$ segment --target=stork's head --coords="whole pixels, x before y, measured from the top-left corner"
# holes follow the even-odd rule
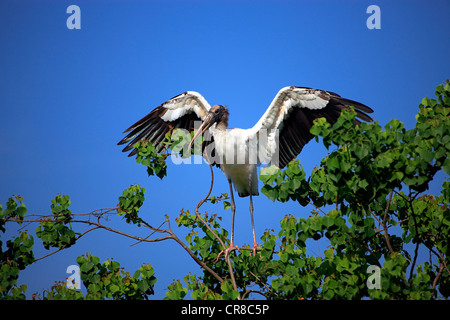
[[[228,117],[229,113],[226,107],[222,105],[214,105],[209,111],[202,124],[197,131],[190,142],[188,150],[190,150],[194,142],[199,136],[203,135],[206,130],[216,123],[218,124],[218,129],[226,129],[228,125]]]
[[[222,105],[214,105],[210,110],[204,122],[205,124],[207,121],[209,117],[210,119],[210,124],[208,127],[215,123],[223,123],[225,127],[226,128],[228,124],[228,119],[229,113],[226,107]]]

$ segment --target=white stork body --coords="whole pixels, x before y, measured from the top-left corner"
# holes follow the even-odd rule
[[[250,194],[249,183],[249,177],[251,177],[252,187],[251,191],[252,195],[258,195],[257,165],[257,161],[251,161],[249,151],[251,148],[250,144],[251,140],[254,135],[250,129],[245,130],[237,128],[221,130],[220,128],[212,127],[208,129],[213,137],[214,137],[216,162],[221,163],[220,167],[226,176],[228,180],[232,182],[240,197],[248,196]]]
[[[251,129],[228,129],[228,109],[222,105],[215,105],[211,107],[205,99],[197,92],[189,91],[174,97],[159,106],[124,132],[132,131],[117,144],[127,144],[123,151],[131,151],[130,157],[138,152],[132,146],[140,140],[149,140],[155,147],[157,152],[164,150],[166,139],[166,133],[177,128],[194,132],[194,122],[201,121],[201,125],[192,139],[189,149],[198,136],[205,134],[205,138],[202,145],[203,155],[209,163],[219,166],[227,177],[230,187],[232,218],[231,243],[229,249],[234,249],[234,225],[235,205],[232,187],[233,184],[240,197],[250,196],[250,207],[253,235],[253,249],[256,253],[257,246],[254,229],[252,195],[258,195],[257,166],[262,163],[271,163],[283,168],[300,153],[305,144],[309,142],[313,136],[309,131],[315,118],[325,117],[330,124],[336,122],[342,110],[350,106],[354,107],[358,118],[367,121],[372,119],[363,112],[372,113],[372,109],[358,102],[341,97],[335,93],[322,90],[294,86],[282,88],[275,97],[269,107],[257,123]],[[356,119],[357,124],[361,123]]]
[[[236,191],[238,192],[239,196],[243,197],[249,195],[250,193],[249,179],[251,179],[251,195],[259,195],[258,189],[257,170],[257,166],[253,164],[240,164],[232,165],[228,164],[224,164],[220,167],[224,173],[229,181],[230,179],[234,186]]]

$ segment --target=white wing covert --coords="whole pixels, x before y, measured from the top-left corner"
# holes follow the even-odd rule
[[[303,148],[313,137],[310,131],[314,120],[321,117],[325,117],[330,124],[334,124],[339,117],[342,110],[350,106],[354,107],[358,118],[365,121],[373,121],[365,112],[372,113],[372,109],[358,102],[341,97],[335,93],[323,90],[301,87],[290,86],[281,89],[276,96],[264,114],[251,130],[260,137],[267,135],[266,143],[259,141],[259,145],[262,149],[263,158],[261,162],[272,163],[283,169],[290,161],[296,158]],[[358,125],[360,120],[356,120]]]
[[[127,144],[123,151],[124,152],[132,150],[128,156],[132,156],[136,154],[137,150],[133,149],[133,145],[142,140],[150,141],[155,147],[157,152],[163,150],[166,141],[165,134],[171,130],[178,128],[184,129],[190,132],[194,130],[194,125],[195,121],[203,121],[208,113],[211,107],[201,94],[193,91],[187,91],[168,100],[153,110],[147,115],[128,128],[124,133],[131,132],[119,142],[118,145]]]

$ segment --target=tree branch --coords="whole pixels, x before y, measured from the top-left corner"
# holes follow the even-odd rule
[[[56,250],[55,251],[45,255],[37,259],[35,259],[33,263],[48,257],[66,248],[66,246],[64,246]],[[89,232],[95,230],[99,228],[100,227],[96,227],[98,226],[91,228],[84,232],[79,236],[78,236],[76,240],[80,239],[83,236]]]
[[[444,265],[441,261],[438,273],[434,279],[432,285],[432,289],[436,289],[436,286],[441,275],[444,269]]]
[[[200,210],[199,209],[203,203],[207,201],[212,191],[214,180],[214,175],[212,165],[210,164],[211,179],[210,188],[207,194],[204,199],[200,200],[195,209],[195,213],[197,217],[206,227],[211,234],[218,240],[221,245],[223,250],[226,250],[226,246],[224,242],[222,240],[203,218],[201,216],[198,210]],[[238,291],[233,269],[229,255],[225,254],[225,260],[228,266],[231,282],[232,280],[233,290]]]
[[[212,165],[210,165],[211,179],[210,188],[206,196],[206,197],[201,200],[200,200],[195,209],[195,213],[197,217],[206,227],[211,233],[219,242],[221,245],[223,250],[227,249],[225,244],[222,240],[209,225],[201,216],[198,210],[203,204],[203,203],[207,201],[212,191],[214,180],[214,175]]]
[[[98,227],[109,231],[115,233],[119,234],[123,236],[131,238],[137,240],[141,242],[158,242],[173,238],[171,236],[167,236],[159,238],[149,239],[136,236],[117,230],[106,226],[99,223],[95,222],[80,220],[72,220],[71,222],[75,223],[79,223],[91,225],[94,225]]]
[[[256,275],[251,271],[249,271],[251,275],[252,275],[266,288],[273,294],[277,296],[278,296],[278,294],[272,291],[272,289],[266,284]]]
[[[215,272],[210,268],[193,253],[175,234],[171,231],[168,232],[171,234],[171,238],[181,245],[181,246],[194,260],[198,265],[210,273],[215,278],[220,282],[223,283],[224,280]]]
[[[250,294],[251,293],[257,293],[263,296],[267,299],[268,299],[268,296],[266,295],[260,291],[254,290],[247,290],[242,296],[242,300],[244,300],[246,296]]]
[[[142,221],[145,226],[150,229],[154,231],[148,235],[145,239],[147,239],[151,237],[151,236],[157,232],[163,233],[167,233],[169,231],[160,229],[166,222],[169,222],[169,230],[170,228],[170,223],[168,219],[166,217],[166,220],[160,224],[160,226],[156,228],[153,227],[144,221]],[[136,245],[142,242],[142,240],[140,240],[130,246],[132,246]]]
[[[387,230],[388,229],[386,225],[387,214],[389,209],[393,194],[393,191],[395,190],[391,190],[388,201],[385,211],[383,219],[382,226],[384,230],[384,237],[388,248],[392,255],[393,254],[395,253],[390,242],[389,237]]]

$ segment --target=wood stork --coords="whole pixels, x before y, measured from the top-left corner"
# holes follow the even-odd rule
[[[341,111],[349,106],[353,106],[359,119],[366,121],[373,121],[366,113],[373,113],[372,109],[361,103],[344,98],[333,92],[313,88],[289,86],[281,89],[259,121],[250,129],[227,128],[229,112],[225,106],[215,104],[212,108],[200,93],[189,91],[176,96],[160,105],[143,118],[123,132],[129,134],[120,141],[118,145],[127,144],[123,152],[132,150],[129,156],[136,154],[137,150],[132,146],[140,140],[150,141],[156,148],[157,152],[163,151],[166,140],[166,133],[176,128],[182,128],[190,132],[194,131],[195,122],[200,120],[201,124],[189,145],[189,149],[197,138],[204,134],[209,136],[202,144],[203,156],[209,163],[220,167],[228,181],[230,189],[232,220],[230,245],[226,252],[239,248],[234,244],[234,220],[236,208],[233,193],[233,184],[240,197],[250,196],[250,209],[253,237],[253,255],[258,247],[255,234],[252,196],[258,195],[257,166],[262,162],[269,163],[276,158],[275,164],[281,169],[298,156],[302,149],[313,137],[310,130],[316,118],[324,117],[331,124],[335,123],[340,115]],[[256,146],[258,150],[256,161],[250,153],[251,148]],[[261,136],[265,136],[264,143],[261,142]],[[209,157],[205,151],[209,149]],[[241,161],[237,161],[240,155]],[[357,125],[361,122],[356,120]]]

